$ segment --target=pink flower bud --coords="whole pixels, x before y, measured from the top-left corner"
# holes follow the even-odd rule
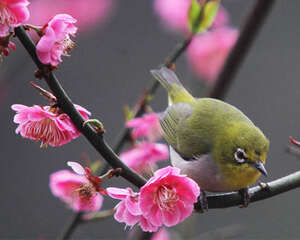
[[[14,43],[9,41],[9,37],[6,37],[2,38],[0,37],[0,61],[1,61],[2,56],[9,56],[10,52],[9,53],[9,49],[14,50],[16,50],[16,47]]]

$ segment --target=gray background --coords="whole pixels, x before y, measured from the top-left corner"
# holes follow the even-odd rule
[[[107,130],[106,139],[112,145],[124,123],[122,109],[125,104],[134,104],[140,94],[152,81],[149,71],[160,63],[173,50],[175,45],[182,40],[182,36],[171,33],[162,28],[152,8],[152,1],[133,0],[129,1],[119,0],[114,15],[108,24],[91,32],[79,34],[76,39],[77,47],[73,50],[71,58],[65,59],[57,74],[63,85],[74,101],[90,110],[95,118],[101,119]],[[16,126],[12,121],[14,113],[9,107],[15,103],[21,103],[26,105],[47,104],[29,85],[30,80],[34,80],[33,72],[36,68],[20,45],[18,49],[0,65],[0,82],[6,86],[8,95],[0,102],[0,119],[1,133],[0,137],[1,167],[0,181],[1,195],[0,239],[15,238],[52,239],[59,233],[72,212],[59,200],[52,196],[48,186],[50,173],[66,168],[66,161],[79,161],[82,152],[87,152],[92,160],[101,158],[82,136],[63,147],[40,149],[38,143],[23,139],[14,133]],[[299,15],[300,1],[278,1],[245,61],[228,93],[226,100],[241,109],[265,132],[271,142],[267,163],[267,169],[270,174],[269,181],[298,170],[300,166],[299,158],[286,152],[289,135],[300,137],[300,90],[300,55],[299,46],[300,40]],[[300,239],[299,221],[300,217],[299,203],[300,197],[299,190],[294,190],[276,197],[250,205],[247,209],[234,208],[217,210],[212,210],[200,216],[196,214],[173,230],[186,239]],[[125,239],[124,226],[109,218],[97,223],[79,226],[73,238],[100,239]],[[240,26],[255,1],[223,0],[224,4],[232,16],[232,25]],[[200,96],[201,88],[197,79],[191,72],[183,56],[177,63],[177,72],[184,80],[184,84],[194,89],[194,95]],[[154,110],[161,111],[166,105],[166,95],[160,88],[152,105]],[[109,185],[126,186],[126,181],[111,181]],[[107,199],[104,208],[112,207],[116,202]],[[42,81],[41,85],[46,86]]]

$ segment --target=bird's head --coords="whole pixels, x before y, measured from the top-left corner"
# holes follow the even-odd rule
[[[222,173],[229,180],[229,184],[237,185],[235,189],[246,187],[254,183],[261,174],[267,176],[267,171],[264,166],[269,146],[269,140],[264,135],[261,130],[249,121],[250,122],[238,122],[226,127],[222,135],[216,139],[216,149],[213,150]]]

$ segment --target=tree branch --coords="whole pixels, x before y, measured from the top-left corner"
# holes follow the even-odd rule
[[[108,145],[105,141],[102,135],[98,133],[91,127],[89,125],[83,126],[84,120],[77,110],[75,108],[70,98],[64,90],[56,77],[53,72],[48,73],[44,77],[50,89],[57,99],[58,104],[61,109],[69,116],[74,124],[82,133],[94,147],[113,168],[122,168],[121,176],[130,182],[138,187],[145,185],[146,180],[135,172],[130,169],[127,165],[125,165]],[[35,45],[23,27],[17,27],[15,30],[16,35],[19,39],[39,69],[44,73],[46,66],[41,63],[38,58],[36,54],[36,50]]]
[[[177,46],[174,51],[171,55],[167,57],[163,65],[164,66],[169,67],[176,62],[178,58],[182,55],[191,42],[193,38],[194,34],[189,34],[184,41]],[[114,150],[117,154],[120,152],[124,144],[125,143],[130,131],[129,129],[124,127],[119,135],[117,139],[118,139],[115,145]],[[133,118],[140,116],[144,113],[145,106],[150,102],[149,98],[142,96],[143,99],[141,103],[139,100],[135,107],[136,109]],[[152,82],[151,87],[147,90],[146,94],[151,96],[154,95],[160,85],[158,81],[156,80],[152,80]]]
[[[254,202],[266,199],[280,194],[291,190],[300,187],[300,171],[296,172],[268,183],[267,184],[268,188],[262,188],[259,186],[254,187],[249,189],[250,198],[250,202]],[[242,196],[237,192],[232,193],[227,193],[223,194],[213,195],[207,197],[209,209],[222,208],[226,208],[235,206],[239,206],[243,204]],[[195,210],[199,210],[199,203],[195,203]]]
[[[209,95],[209,97],[221,99],[224,99],[226,93],[237,72],[240,68],[250,48],[269,13],[271,9],[275,2],[275,0],[257,0],[254,8],[248,17],[235,46],[229,55],[217,80]]]

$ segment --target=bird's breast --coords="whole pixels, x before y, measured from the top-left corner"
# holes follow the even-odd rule
[[[222,192],[226,191],[225,187],[224,182],[221,175],[217,165],[214,160],[210,154],[206,154],[192,160],[186,160],[181,157],[171,146],[170,149],[170,156],[171,162],[173,166],[178,168],[181,170],[181,174],[184,174],[191,178],[196,182],[197,182],[201,189],[202,190],[213,192]]]
[[[190,160],[186,160],[181,157],[171,146],[170,148],[170,157],[172,165],[180,169],[181,169],[181,174],[184,174],[196,181],[202,190],[212,192],[225,192],[236,191],[240,189],[248,187],[250,185],[254,184],[257,179],[260,175],[258,171],[250,167],[238,165],[237,166],[228,164],[224,166],[224,168],[220,169],[216,162],[210,154],[206,154],[194,159]]]

